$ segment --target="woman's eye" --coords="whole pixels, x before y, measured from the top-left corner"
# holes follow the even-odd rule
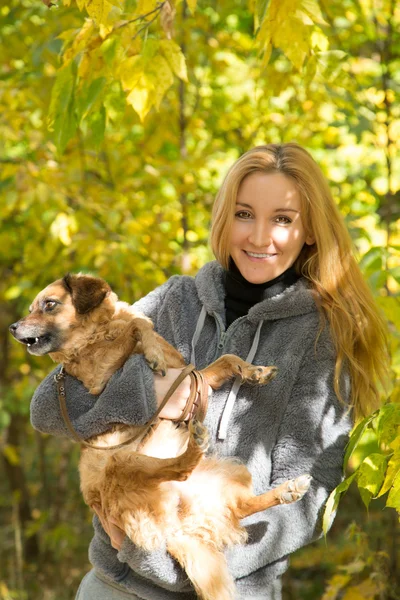
[[[247,219],[251,218],[251,213],[250,213],[247,211],[239,211],[234,215],[238,218],[243,219]]]
[[[279,224],[288,224],[292,223],[292,220],[288,217],[284,215],[280,215],[275,218],[275,222],[276,222]]]

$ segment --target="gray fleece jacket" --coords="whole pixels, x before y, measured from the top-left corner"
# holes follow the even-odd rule
[[[299,503],[283,505],[249,517],[243,521],[249,532],[248,543],[227,549],[228,564],[235,577],[240,598],[278,599],[276,582],[287,568],[289,554],[320,535],[320,519],[324,504],[330,492],[341,480],[344,449],[351,423],[347,408],[340,404],[333,390],[335,354],[327,325],[319,336],[320,317],[310,289],[303,278],[285,290],[279,282],[266,290],[262,301],[251,308],[246,316],[241,317],[225,328],[223,269],[216,261],[205,265],[195,277],[175,276],[134,305],[154,321],[155,329],[180,351],[187,362],[192,361],[200,370],[225,353],[233,353],[258,365],[276,365],[279,373],[272,382],[262,387],[227,383],[212,395],[206,420],[214,450],[221,456],[235,456],[245,463],[252,474],[255,493],[259,494],[287,479],[309,472],[313,478],[310,490]],[[112,378],[100,396],[91,396],[79,381],[69,376],[66,381],[68,411],[76,430],[86,437],[102,432],[113,422],[144,424],[156,410],[153,375],[141,356],[132,356]],[[89,558],[93,565],[105,575],[145,600],[194,600],[196,596],[184,572],[164,549],[151,553],[138,549],[126,538],[119,553],[112,548],[108,537],[95,516],[94,521],[95,535],[90,545]],[[37,388],[31,404],[32,425],[42,432],[68,436],[59,411],[52,372]],[[344,399],[349,397],[349,380],[343,376],[342,386]]]

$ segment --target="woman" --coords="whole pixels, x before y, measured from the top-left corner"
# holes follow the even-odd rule
[[[351,252],[351,241],[320,170],[309,154],[296,144],[270,145],[254,148],[240,158],[228,173],[214,205],[211,243],[217,261],[204,265],[196,277],[176,276],[137,303],[136,307],[154,320],[156,330],[180,350],[186,360],[201,369],[223,353],[234,353],[255,364],[278,366],[278,376],[264,388],[252,388],[235,381],[212,393],[206,420],[214,450],[222,456],[236,456],[246,463],[253,477],[255,494],[261,493],[285,480],[307,472],[313,476],[312,486],[302,501],[254,515],[243,521],[249,532],[249,543],[227,550],[228,563],[237,583],[237,598],[281,599],[281,578],[291,553],[320,535],[320,519],[327,496],[341,480],[343,454],[351,424],[350,411],[356,419],[378,405],[377,380],[385,378],[385,328]],[[94,568],[83,581],[77,597],[81,600],[120,598],[137,598],[145,600],[194,599],[195,595],[182,569],[164,550],[149,554],[135,547],[113,523],[105,522],[99,506],[99,516],[94,519],[95,534],[88,553]],[[140,356],[131,357],[99,397],[90,396],[79,382],[70,377],[67,381],[70,415],[77,431],[85,438],[104,431],[110,422],[145,423],[154,411],[179,371],[171,369],[165,378],[154,376]],[[58,413],[55,386],[52,374],[39,387],[32,401],[32,423],[38,430],[65,436],[67,432]],[[164,418],[178,419],[185,404],[189,384],[184,381],[164,411]]]

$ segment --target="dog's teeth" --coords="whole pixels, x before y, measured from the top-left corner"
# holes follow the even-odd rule
[[[28,343],[27,346],[30,347],[32,345]]]
[[[40,340],[39,339],[37,336],[35,339],[35,343],[36,343]]]

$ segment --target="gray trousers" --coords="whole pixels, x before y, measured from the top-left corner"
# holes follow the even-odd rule
[[[92,569],[83,579],[78,590],[75,600],[141,600],[138,595],[128,592],[117,584],[103,577],[101,573]],[[265,595],[248,598],[241,596],[236,600],[281,600],[281,582],[279,578],[266,592]],[[179,598],[179,594],[176,596]]]

